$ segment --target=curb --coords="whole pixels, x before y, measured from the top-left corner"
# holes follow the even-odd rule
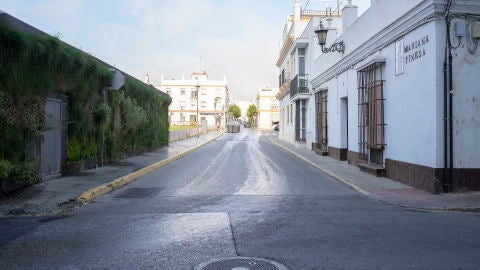
[[[299,159],[318,169],[323,172],[339,181],[355,190],[360,193],[367,196],[370,196],[371,194],[357,185],[339,176],[332,172],[321,167],[309,160],[291,150],[284,146],[274,141],[270,138],[268,138],[270,142],[290,153]]]
[[[83,204],[89,202],[107,193],[133,182],[139,178],[145,175],[150,173],[155,170],[167,165],[189,154],[212,141],[217,139],[225,134],[223,132],[215,137],[191,148],[173,156],[162,160],[145,167],[121,177],[115,179],[109,182],[88,190],[84,192],[75,199]]]
[[[405,203],[395,202],[389,201],[382,198],[378,198],[373,194],[363,189],[357,185],[337,175],[332,172],[321,167],[309,160],[286,147],[276,142],[270,138],[268,139],[271,143],[283,149],[296,157],[301,160],[316,168],[339,181],[350,187],[360,193],[370,198],[375,200],[393,205],[409,208],[421,210],[432,211],[440,211],[465,212],[476,213],[480,212],[480,207],[454,207],[450,206],[436,207],[430,207],[418,206]]]

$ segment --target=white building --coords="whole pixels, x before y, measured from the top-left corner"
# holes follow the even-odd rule
[[[270,88],[266,87],[266,88],[259,89],[256,98],[257,115],[256,120],[256,124],[259,129],[272,129],[272,123],[279,121],[279,103],[276,97],[278,90],[277,88]]]
[[[312,70],[313,59],[317,58],[321,52],[320,48],[316,44],[316,38],[313,32],[319,24],[321,18],[331,28],[341,29],[340,5],[340,1],[337,1],[337,5],[334,10],[325,5],[325,10],[320,11],[306,10],[302,10],[299,1],[295,1],[294,10],[294,14],[288,17],[285,25],[283,29],[282,42],[282,46],[276,64],[280,71],[279,80],[279,93],[276,95],[279,101],[280,113],[280,125],[279,138],[302,147],[306,147],[310,148],[314,139],[313,131],[307,127],[313,125],[315,121],[312,109],[315,103],[310,101],[311,97],[312,89],[310,81]]]
[[[179,80],[173,79],[166,79],[162,78],[160,90],[168,94],[172,97],[172,102],[169,108],[169,121],[170,125],[194,125],[197,121],[197,112],[201,121],[206,120],[209,128],[219,127],[224,128],[227,120],[227,114],[230,102],[230,94],[226,79],[222,80],[209,80],[207,72],[203,71],[198,73],[193,73],[190,79],[183,79]],[[197,110],[197,103],[198,105],[198,113]],[[197,94],[197,87],[199,92]]]
[[[315,120],[306,124],[306,133],[312,132],[312,149],[378,174],[433,192],[460,190],[480,190],[480,143],[478,139],[480,132],[480,47],[480,2],[474,0],[452,1],[430,0],[406,0],[400,1],[372,0],[370,8],[357,19],[355,6],[349,5],[343,9],[344,22],[343,31],[338,37],[329,31],[325,49],[342,40],[346,51],[322,53],[312,59],[311,86],[306,112],[307,116],[313,115]],[[321,47],[311,42],[309,46]]]

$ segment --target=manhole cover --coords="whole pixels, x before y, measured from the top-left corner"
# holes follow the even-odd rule
[[[152,197],[159,193],[160,192],[162,188],[156,187],[152,187],[148,188],[131,188],[127,189],[120,193],[115,196],[115,198],[143,198]]]
[[[274,261],[266,259],[261,258],[239,257],[234,257],[230,258],[217,259],[202,263],[194,267],[194,270],[288,270],[284,265]]]

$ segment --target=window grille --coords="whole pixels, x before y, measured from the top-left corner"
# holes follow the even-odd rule
[[[328,141],[327,118],[327,90],[323,90],[315,94],[316,108],[316,119],[317,123],[316,124],[317,144],[318,149],[322,151],[327,151],[328,147]]]
[[[359,158],[364,162],[384,167],[384,161],[383,152],[386,146],[384,135],[385,128],[384,109],[385,98],[383,94],[384,82],[382,78],[382,73],[383,63],[375,63],[357,72],[358,86],[358,102],[359,144]]]

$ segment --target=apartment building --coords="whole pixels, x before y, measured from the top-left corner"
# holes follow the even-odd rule
[[[256,97],[257,117],[256,124],[259,129],[272,129],[272,122],[279,122],[279,103],[276,98],[277,92],[278,94],[278,89],[274,88],[270,88],[266,87],[266,88],[259,89]]]
[[[191,78],[187,79],[167,79],[162,77],[161,84],[158,89],[166,93],[172,97],[172,102],[169,108],[169,121],[170,125],[194,125],[199,121],[206,121],[209,128],[219,127],[225,128],[228,115],[228,111],[230,103],[230,95],[226,77],[222,80],[210,80],[206,71],[192,73]]]

